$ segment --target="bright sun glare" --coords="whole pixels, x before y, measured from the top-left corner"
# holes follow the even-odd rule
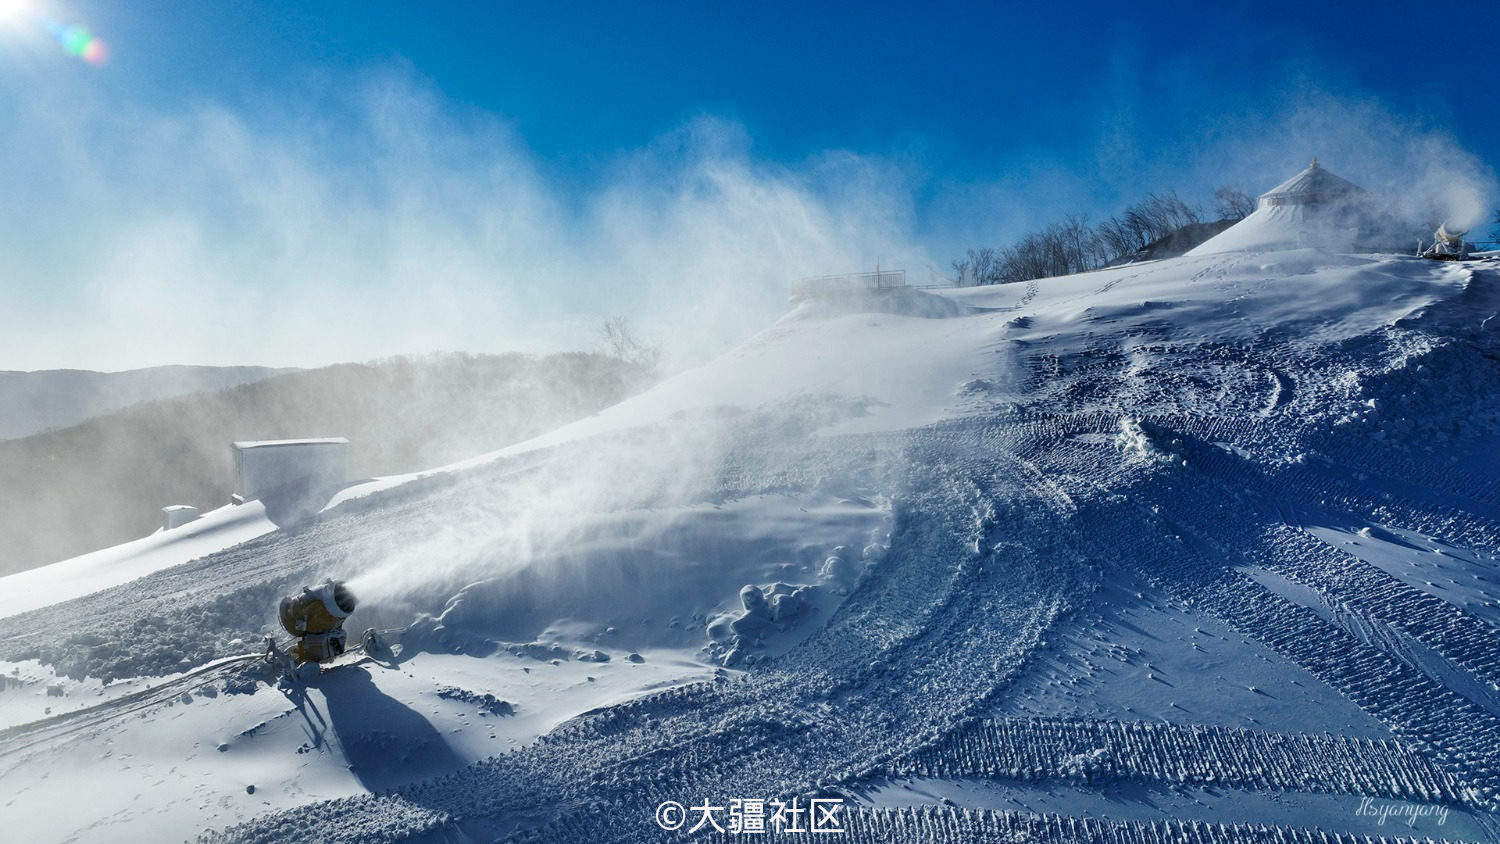
[[[0,0],[0,24],[12,24],[28,16],[33,6],[31,0]]]

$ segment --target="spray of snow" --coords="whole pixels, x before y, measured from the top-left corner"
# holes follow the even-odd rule
[[[849,573],[821,570],[831,551],[842,544],[860,547],[881,537],[890,506],[836,480],[806,494],[779,495],[765,465],[737,451],[752,431],[760,451],[792,447],[821,422],[817,402],[745,412],[721,408],[687,412],[668,422],[593,438],[585,447],[564,444],[550,451],[520,455],[471,469],[463,494],[444,498],[456,511],[434,532],[428,519],[415,519],[411,533],[353,547],[335,566],[349,574],[351,588],[374,610],[369,623],[403,626],[425,612],[449,628],[466,628],[524,643],[572,619],[587,619],[588,630],[573,630],[575,640],[613,627],[637,647],[685,636],[701,646],[708,617],[748,585],[787,579],[800,584],[846,585]],[[740,479],[738,485],[723,481],[726,472]]]
[[[930,261],[909,239],[911,204],[893,164],[833,151],[791,168],[761,162],[741,128],[722,120],[701,117],[582,175],[560,173],[537,159],[504,120],[455,106],[410,72],[390,69],[325,82],[329,90],[279,98],[257,111],[202,104],[167,114],[107,102],[99,92],[41,90],[20,94],[0,133],[11,160],[32,162],[26,170],[0,168],[0,193],[28,198],[25,219],[0,215],[0,238],[15,278],[56,279],[45,298],[33,294],[39,283],[0,290],[0,330],[14,340],[7,366],[23,368],[260,360],[312,364],[454,348],[473,352],[587,348],[606,316],[636,315],[636,327],[688,361],[718,352],[777,315],[794,278],[894,262],[919,266]],[[63,317],[73,328],[64,339],[50,330]]]
[[[1466,229],[1483,223],[1500,191],[1494,169],[1465,149],[1449,132],[1398,114],[1375,99],[1335,94],[1306,82],[1300,89],[1288,92],[1285,108],[1275,113],[1248,116],[1216,128],[1216,136],[1196,150],[1194,167],[1198,184],[1238,183],[1253,195],[1268,189],[1317,158],[1324,166],[1376,194],[1380,207],[1408,222],[1421,225],[1448,221],[1453,227]]]

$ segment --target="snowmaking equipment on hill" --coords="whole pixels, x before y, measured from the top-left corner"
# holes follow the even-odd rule
[[[358,601],[342,582],[329,580],[317,587],[303,587],[300,594],[281,599],[278,616],[284,629],[297,638],[287,653],[299,663],[311,662],[320,663],[329,662],[345,652],[348,637],[342,625],[356,607]]]
[[[1421,242],[1418,243],[1418,253],[1420,257],[1442,260],[1465,260],[1472,256],[1470,245],[1465,239],[1468,231],[1456,229],[1450,231],[1446,222],[1437,228],[1433,236],[1433,244],[1423,249]]]

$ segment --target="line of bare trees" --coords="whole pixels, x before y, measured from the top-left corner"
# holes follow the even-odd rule
[[[1173,192],[1153,195],[1095,226],[1090,226],[1082,215],[1071,215],[1039,231],[1028,233],[1011,246],[972,248],[953,264],[959,285],[1001,284],[1089,271],[1144,252],[1155,245],[1199,227],[1208,234],[1249,215],[1255,209],[1255,200],[1237,188],[1226,186],[1215,190],[1214,218],[1220,225],[1205,220],[1204,213],[1183,201]]]

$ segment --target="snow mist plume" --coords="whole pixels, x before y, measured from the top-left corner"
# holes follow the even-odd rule
[[[1232,183],[1242,185],[1252,196],[1261,193],[1301,170],[1315,157],[1327,168],[1371,191],[1384,209],[1408,222],[1425,226],[1447,221],[1452,228],[1467,229],[1484,224],[1500,191],[1494,170],[1465,149],[1449,133],[1396,114],[1377,101],[1335,95],[1314,87],[1307,87],[1289,98],[1287,107],[1279,112],[1235,120],[1215,127],[1195,151],[1194,180],[1201,185]]]
[[[498,616],[508,611],[511,618],[495,618],[498,631],[525,640],[539,631],[524,628],[529,619],[516,618],[537,604],[546,604],[562,614],[576,606],[576,597],[593,581],[613,576],[619,560],[592,560],[579,524],[599,525],[603,513],[617,513],[620,530],[628,530],[631,510],[651,494],[670,496],[692,476],[681,456],[682,441],[658,452],[644,443],[618,442],[614,447],[552,457],[542,466],[526,466],[486,479],[483,471],[464,487],[459,504],[438,532],[415,531],[357,553],[339,564],[349,574],[350,584],[382,625],[405,625],[418,613],[438,614],[468,586],[498,580],[508,583],[504,601],[491,609]]]
[[[547,351],[587,347],[604,318],[622,313],[673,353],[695,359],[719,350],[784,310],[787,288],[799,276],[873,268],[877,260],[926,262],[906,236],[911,210],[898,173],[873,160],[832,152],[791,169],[758,162],[744,133],[733,125],[704,117],[585,174],[569,173],[537,160],[501,119],[455,107],[409,73],[386,71],[327,83],[338,90],[267,101],[257,114],[202,103],[177,114],[149,113],[107,102],[96,92],[52,89],[21,94],[0,129],[8,160],[32,162],[25,171],[0,164],[0,192],[29,199],[0,215],[0,247],[14,257],[0,299],[0,328],[11,340],[5,365],[12,368],[122,368],[172,362],[272,362],[306,365],[436,350]]]
[[[445,512],[438,531],[430,520],[414,519],[420,527],[360,544],[332,566],[365,601],[365,623],[402,627],[420,614],[441,615],[446,628],[470,626],[491,634],[527,642],[557,621],[585,619],[597,631],[613,625],[637,643],[676,635],[664,616],[704,614],[703,596],[731,600],[745,584],[746,573],[767,563],[779,571],[814,569],[840,544],[858,550],[879,539],[883,510],[872,504],[841,508],[837,519],[819,520],[816,503],[869,495],[880,473],[866,468],[853,483],[825,478],[818,493],[782,500],[761,498],[754,488],[777,488],[776,473],[795,473],[797,468],[756,462],[791,447],[834,417],[861,414],[857,401],[825,395],[744,411],[712,406],[673,415],[668,419],[467,469],[440,500]],[[757,518],[746,522],[735,501],[755,497]]]

